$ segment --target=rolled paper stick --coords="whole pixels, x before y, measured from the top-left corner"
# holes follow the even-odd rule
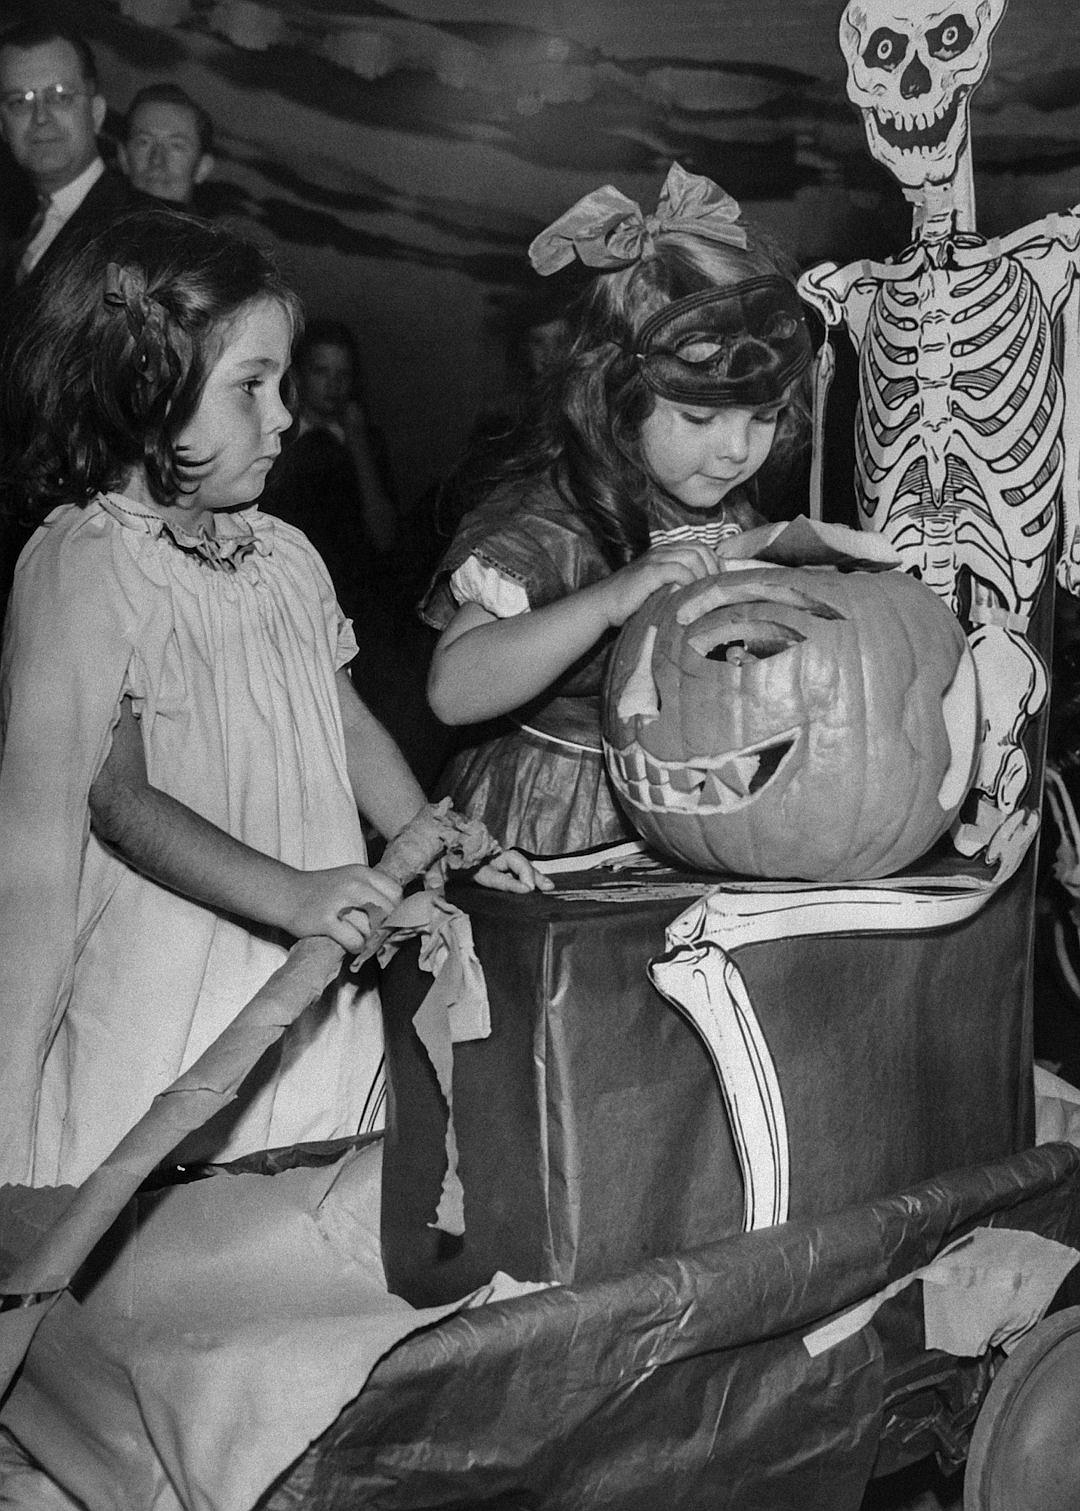
[[[145,1179],[181,1141],[232,1100],[259,1059],[324,991],[339,973],[345,952],[330,938],[314,937],[297,941],[282,964],[200,1057],[153,1100],[147,1111],[78,1190],[60,1219],[0,1283],[0,1296],[37,1297],[62,1291]],[[404,887],[439,863],[448,868],[474,867],[497,848],[484,827],[453,812],[448,800],[423,808],[387,846],[377,868]],[[368,909],[372,926],[356,964],[373,956],[393,931],[392,911]]]

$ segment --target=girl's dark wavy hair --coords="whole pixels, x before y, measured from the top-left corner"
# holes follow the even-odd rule
[[[501,469],[501,479],[546,473],[589,525],[610,567],[618,568],[641,554],[648,546],[647,502],[651,486],[640,451],[639,429],[657,402],[641,376],[635,353],[638,332],[649,316],[672,302],[711,287],[728,286],[758,274],[777,273],[794,280],[795,266],[761,232],[749,232],[746,250],[679,232],[659,236],[652,251],[632,266],[598,274],[568,308],[573,335],[536,392],[533,419],[517,452]],[[794,384],[777,427],[771,458],[779,461],[805,448],[810,436],[810,370]]]
[[[251,302],[268,297],[281,303],[296,334],[302,323],[299,301],[263,248],[235,233],[174,210],[151,208],[129,212],[87,242],[61,256],[42,278],[20,291],[0,356],[0,477],[6,513],[34,524],[60,502],[88,502],[97,492],[118,489],[135,469],[143,468],[152,497],[167,506],[192,487],[208,458],[180,460],[176,440],[195,414],[208,375],[235,320]]]

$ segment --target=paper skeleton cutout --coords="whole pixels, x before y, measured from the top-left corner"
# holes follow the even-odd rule
[[[1047,667],[1025,637],[1056,547],[1060,497],[1066,528],[1060,579],[1073,593],[1080,589],[1080,370],[1077,366],[1080,214],[1052,215],[1002,240],[986,241],[973,233],[968,125],[970,94],[988,70],[991,40],[1006,0],[966,0],[930,8],[924,0],[888,4],[851,0],[840,22],[841,43],[848,65],[848,95],[863,113],[869,149],[899,179],[914,207],[914,243],[893,263],[822,264],[803,275],[799,290],[831,328],[844,323],[859,354],[859,403],[855,429],[856,486],[862,525],[887,536],[907,570],[919,576],[948,601],[965,625],[977,671],[983,723],[975,813],[953,830],[959,851],[975,856],[1020,803],[1031,773],[1021,742],[1025,725],[1046,700]],[[1063,383],[1054,353],[1053,324],[1063,318],[1065,367],[1073,382]]]

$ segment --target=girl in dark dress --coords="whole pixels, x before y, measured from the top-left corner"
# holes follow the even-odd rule
[[[447,725],[477,725],[476,739],[456,754],[441,781],[458,808],[482,818],[497,837],[536,855],[567,854],[632,835],[607,780],[600,741],[599,698],[608,651],[620,625],[660,586],[685,583],[720,570],[725,540],[765,521],[755,501],[755,476],[771,453],[799,446],[808,430],[804,388],[813,348],[795,288],[775,253],[742,225],[736,203],[708,179],[685,173],[676,163],[668,174],[656,214],[648,217],[610,185],[582,199],[532,243],[529,257],[543,275],[578,258],[599,270],[573,309],[572,336],[548,380],[531,434],[489,497],[465,517],[420,607],[423,618],[441,632],[427,685],[432,708]]]

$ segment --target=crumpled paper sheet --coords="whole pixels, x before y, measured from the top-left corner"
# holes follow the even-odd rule
[[[813,1357],[869,1323],[882,1304],[917,1280],[922,1280],[926,1348],[974,1358],[995,1345],[1009,1353],[1040,1320],[1068,1273],[1080,1259],[1078,1250],[1030,1231],[981,1226],[957,1240],[931,1262],[807,1333],[803,1343]]]
[[[88,1268],[98,1273],[78,1299],[66,1292],[42,1321],[0,1421],[63,1489],[97,1511],[247,1511],[360,1391],[376,1363],[401,1339],[453,1312],[538,1289],[501,1275],[457,1304],[417,1310],[387,1291],[378,1247],[381,1142],[358,1147],[331,1166],[290,1169],[273,1176],[223,1174],[140,1196],[127,1208]]]
[[[1036,1064],[1034,1068],[1035,1140],[1037,1145],[1054,1142],[1068,1142],[1080,1147],[1080,1090],[1055,1074]]]
[[[22,1249],[14,1266],[4,1257],[0,1269],[0,1294],[24,1303],[0,1315],[0,1392],[15,1375],[36,1328],[89,1253],[145,1179],[181,1139],[233,1098],[257,1059],[320,994],[339,969],[344,952],[328,938],[298,940],[286,960],[197,1061],[155,1098],[147,1112],[80,1188],[68,1192],[32,1245]],[[426,890],[403,901],[377,930],[383,948],[419,933],[425,938],[420,961],[436,978],[417,1015],[425,1045],[437,1066],[449,1106],[453,1041],[491,1032],[484,978],[473,950],[470,921],[439,894]],[[436,1223],[452,1232],[463,1232],[464,1213],[451,1116],[447,1131],[448,1167]],[[415,820],[422,852],[428,854],[434,841],[425,831],[446,818],[438,808]],[[417,843],[407,827],[395,842],[408,851]]]
[[[435,977],[412,1022],[433,1067],[447,1109],[446,1144],[447,1166],[432,1226],[455,1236],[465,1231],[464,1194],[458,1170],[458,1151],[453,1114],[453,1044],[491,1036],[490,1008],[483,971],[474,950],[470,920],[439,893],[425,891],[406,898],[394,912],[394,935],[379,953],[379,964],[384,966],[405,939],[421,935],[418,965]]]

